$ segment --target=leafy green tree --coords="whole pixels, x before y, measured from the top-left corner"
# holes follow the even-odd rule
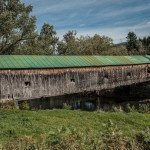
[[[115,45],[111,47],[106,51],[102,52],[102,55],[113,55],[111,56],[118,55],[120,56],[124,55],[128,55],[128,52],[125,46],[121,45],[119,46],[115,46]]]
[[[64,37],[64,41],[67,43],[72,42],[70,41],[75,41],[76,39],[77,32],[75,31],[68,31],[68,33],[67,33],[62,37]]]
[[[63,36],[63,40],[58,43],[58,54],[63,55],[76,55],[80,54],[78,52],[78,41],[76,37],[76,33],[77,35],[76,31],[69,31]]]
[[[146,36],[148,37],[143,37],[142,39],[140,38],[139,40],[142,44],[143,45],[143,49],[144,49],[146,54],[150,54],[150,36]]]
[[[126,47],[129,53],[130,54],[134,54],[138,53],[138,47],[137,42],[138,42],[136,34],[133,32],[129,32],[126,38],[127,38],[127,42]]]
[[[57,44],[58,40],[58,38],[56,36],[56,31],[55,31],[53,26],[46,23],[42,26],[42,28],[40,34],[38,38],[38,43],[41,50],[40,50],[41,52],[40,53],[48,55],[55,54]]]
[[[29,40],[23,41],[23,42],[19,44],[19,46],[15,49],[14,54],[23,55],[42,55],[42,53],[38,39],[38,35],[39,36],[37,33],[36,38],[32,39],[27,39]]]
[[[56,31],[54,31],[54,27],[48,24],[44,24],[42,27],[40,34],[37,33],[36,37],[34,39],[30,39],[25,41],[21,43],[20,44],[18,48],[18,50],[17,48],[15,52],[16,54],[35,55],[52,55],[56,53],[56,48],[58,40],[58,38],[56,36]]]
[[[140,40],[137,41],[138,53],[140,55],[145,55],[146,53],[146,48],[145,50],[144,46]]]
[[[30,5],[27,6],[19,0],[1,0],[0,3],[0,54],[13,54],[15,50],[15,49],[19,48],[20,44],[23,44],[25,41],[33,39],[36,37],[35,29],[36,27],[35,25],[36,19],[34,16],[30,16],[30,12],[32,11],[32,6]]]
[[[59,42],[58,47],[58,54],[69,55],[99,55],[103,53],[104,51],[108,51],[113,44],[111,38],[105,36],[101,36],[96,34],[92,37],[88,36],[81,36],[80,38],[76,38],[76,32],[72,31],[69,31],[68,33],[64,35],[64,39],[63,40]]]
[[[81,54],[88,55],[100,55],[104,52],[108,51],[113,44],[112,41],[112,39],[108,37],[104,36],[101,36],[96,34],[92,37],[89,36],[85,37],[81,36],[79,40],[80,44],[80,50]]]

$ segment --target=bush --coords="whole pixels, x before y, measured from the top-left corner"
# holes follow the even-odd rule
[[[134,105],[132,106],[129,104],[127,104],[125,110],[127,112],[133,112],[137,111]]]
[[[72,107],[66,103],[63,104],[63,109],[70,110],[72,109]]]
[[[136,137],[137,141],[137,142],[141,144],[145,150],[146,150],[150,149],[150,128],[147,128],[146,130],[139,133],[138,133]]]
[[[38,150],[39,149],[37,141],[35,139],[34,140],[32,136],[26,136],[20,139],[15,141],[11,141],[6,144],[5,145],[3,148],[3,150]]]
[[[138,112],[143,113],[150,113],[150,104],[140,104],[138,108]]]
[[[29,110],[30,109],[29,104],[27,101],[25,101],[23,102],[19,105],[19,108],[22,110]]]
[[[114,150],[125,149],[127,142],[128,144],[128,139],[129,138],[125,137],[124,136],[120,129],[110,120],[105,124],[104,123],[105,129],[103,132],[100,132],[104,145],[104,149],[110,149]]]
[[[122,106],[112,106],[112,111],[115,112],[123,112],[123,110]]]
[[[0,102],[0,108],[7,109],[17,109],[18,107],[15,100],[5,100],[7,101]]]

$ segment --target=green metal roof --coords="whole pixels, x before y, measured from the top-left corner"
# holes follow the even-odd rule
[[[140,56],[45,56],[25,55],[0,55],[0,69],[17,69],[36,68],[58,68],[77,67],[81,67],[100,66],[114,66],[118,65],[143,64],[150,64],[150,55]]]

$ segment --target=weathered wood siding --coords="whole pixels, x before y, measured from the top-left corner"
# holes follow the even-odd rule
[[[99,91],[104,89],[108,89],[120,86],[133,84],[134,83],[138,83],[148,81],[150,81],[150,64],[145,64],[141,65],[118,66],[96,67],[74,68],[51,69],[40,69],[18,70],[0,70],[0,100],[17,99],[24,100],[43,97],[55,96],[67,94],[78,93],[88,91]]]

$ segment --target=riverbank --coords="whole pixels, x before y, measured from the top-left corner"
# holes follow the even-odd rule
[[[43,146],[45,149],[49,147],[56,149],[62,146],[66,146],[69,148],[73,149],[73,144],[75,147],[75,149],[91,149],[95,145],[98,150],[102,145],[102,148],[106,148],[106,146],[110,144],[110,147],[116,148],[122,146],[126,147],[137,146],[144,148],[144,144],[146,144],[145,137],[148,143],[150,140],[149,130],[150,124],[150,114],[148,113],[128,112],[130,113],[120,112],[108,112],[100,111],[90,112],[75,110],[50,110],[29,111],[17,110],[16,109],[12,110],[0,109],[0,141],[1,147],[4,146],[7,148],[11,147],[11,149],[21,146],[30,146],[34,147]]]

